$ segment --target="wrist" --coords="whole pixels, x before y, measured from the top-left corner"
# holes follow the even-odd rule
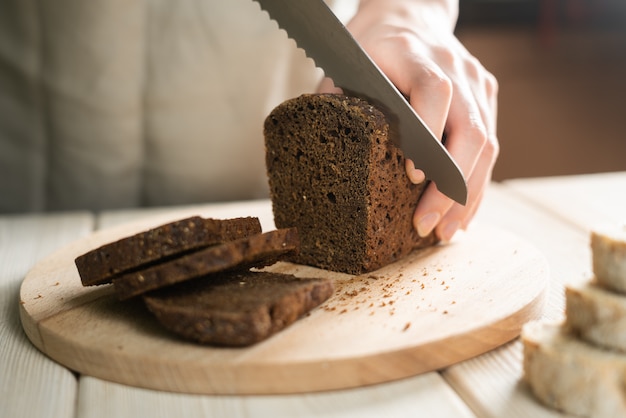
[[[370,16],[373,20],[380,20],[382,16],[388,16],[422,25],[436,25],[440,28],[448,28],[453,32],[456,25],[459,11],[458,0],[360,0],[357,14]]]

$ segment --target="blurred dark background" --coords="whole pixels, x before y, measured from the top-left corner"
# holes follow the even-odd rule
[[[494,172],[494,179],[585,173],[626,170],[626,138],[623,125],[626,117],[626,0],[460,0],[460,15],[457,34],[470,51],[498,78],[500,84],[498,130],[501,154]]]

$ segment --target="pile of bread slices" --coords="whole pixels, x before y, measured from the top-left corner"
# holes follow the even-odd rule
[[[524,346],[524,376],[535,396],[546,405],[571,414],[598,417],[609,417],[626,416],[626,223],[625,225],[600,227],[591,232],[591,246],[594,278],[582,284],[565,286],[566,318],[564,323],[552,324],[540,321],[526,324],[523,330],[522,339]]]
[[[263,232],[258,218],[254,217],[226,219],[216,219],[192,216],[155,227],[94,249],[76,258],[75,263],[84,286],[112,284],[119,300],[140,299],[166,328],[187,339],[206,344],[229,346],[247,346],[263,340],[280,331],[329,298],[333,292],[333,281],[323,278],[300,278],[287,274],[258,271],[258,269],[288,258],[299,251],[300,243],[297,228],[286,228]]]

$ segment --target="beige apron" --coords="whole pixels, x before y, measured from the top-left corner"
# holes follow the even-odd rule
[[[54,0],[0,0],[0,212],[82,209],[98,210],[124,207],[166,205],[255,198],[267,196],[262,127],[265,116],[282,100],[314,90],[322,74],[251,0]]]

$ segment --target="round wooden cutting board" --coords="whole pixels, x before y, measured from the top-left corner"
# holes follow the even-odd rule
[[[21,318],[24,329],[32,343],[51,358],[75,371],[115,382],[141,387],[176,392],[210,394],[277,394],[349,388],[393,380],[443,368],[493,349],[517,337],[524,322],[540,317],[549,275],[546,261],[540,253],[526,242],[502,230],[476,225],[467,232],[457,235],[452,243],[416,252],[398,262],[369,274],[354,276],[286,263],[278,263],[268,269],[307,277],[329,277],[335,280],[337,290],[328,301],[288,328],[267,340],[247,348],[214,348],[184,341],[162,329],[140,301],[119,302],[109,285],[83,288],[74,263],[75,257],[103,244],[152,226],[144,221],[102,230],[61,249],[36,265],[26,276],[21,287]]]

